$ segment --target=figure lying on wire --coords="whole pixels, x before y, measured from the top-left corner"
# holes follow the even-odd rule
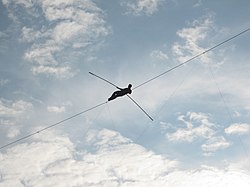
[[[110,98],[108,98],[108,101],[114,100],[115,98],[123,96],[127,94],[131,94],[132,92],[131,87],[132,89],[132,84],[129,84],[127,88],[120,88],[118,87],[116,88],[120,90],[114,92]]]

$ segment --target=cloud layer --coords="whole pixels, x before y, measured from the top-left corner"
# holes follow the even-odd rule
[[[164,1],[162,0],[131,0],[127,1],[122,1],[122,5],[126,7],[127,9],[127,13],[130,13],[136,16],[144,15],[148,15],[149,16],[157,12],[161,3]]]
[[[218,135],[218,132],[219,126],[214,123],[210,121],[210,115],[202,113],[193,112],[189,112],[185,115],[179,115],[178,120],[182,122],[187,126],[183,128],[182,127],[178,128],[177,129],[176,131],[171,133],[167,133],[166,136],[170,141],[175,142],[186,142],[191,143],[198,139],[202,139],[207,141],[201,145],[201,149],[204,151],[204,155],[208,156],[215,152],[219,150],[228,148],[231,144],[228,140],[224,139],[226,138],[221,135]]]
[[[10,0],[6,0],[2,2],[8,9],[9,15],[19,27],[20,36],[19,40],[27,44],[28,46],[23,58],[31,63],[31,69],[34,74],[44,74],[58,78],[65,78],[73,76],[77,71],[74,66],[77,56],[86,57],[92,56],[92,52],[99,46],[104,38],[110,33],[110,29],[106,24],[102,10],[97,7],[91,0],[77,1],[70,0],[54,1],[43,0],[33,1],[24,1],[20,0],[16,1]],[[30,23],[26,21],[30,19]]]
[[[116,132],[105,129],[93,130],[89,131],[84,141],[85,143],[83,149],[76,148],[68,137],[59,132],[48,131],[44,134],[34,137],[31,143],[22,143],[14,147],[10,148],[4,153],[0,153],[0,159],[1,163],[0,168],[1,175],[0,186],[95,186],[171,186],[175,187],[194,186],[233,186],[241,184],[242,187],[247,187],[250,183],[249,173],[244,173],[234,169],[225,170],[221,170],[217,168],[204,166],[197,170],[181,170],[179,167],[179,162],[156,154],[135,143]]]
[[[6,100],[1,98],[0,101],[0,125],[2,128],[1,133],[1,137],[3,138],[5,137],[9,139],[13,139],[17,137],[20,133],[20,129],[22,128],[21,122],[26,119],[30,117],[29,112],[33,110],[33,104],[29,102],[21,100],[15,100],[17,101],[10,100]]]
[[[230,134],[236,134],[240,135],[250,133],[250,124],[242,123],[235,123],[229,126],[229,127],[225,129],[225,133]]]
[[[172,51],[173,53],[181,63],[186,61],[191,58],[207,50],[208,45],[204,47],[204,41],[208,41],[210,43],[208,39],[211,35],[216,29],[214,22],[214,17],[211,13],[199,19],[194,20],[193,22],[189,23],[188,27],[181,29],[177,31],[177,35],[184,41],[180,42],[175,42],[172,47]],[[203,63],[211,63],[211,54],[205,54],[200,57]]]

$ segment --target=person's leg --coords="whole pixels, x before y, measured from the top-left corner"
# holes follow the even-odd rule
[[[117,92],[118,91],[114,92],[110,98],[108,98],[108,101],[110,101],[116,98],[117,96]]]

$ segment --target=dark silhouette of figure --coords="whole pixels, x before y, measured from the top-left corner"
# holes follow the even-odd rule
[[[131,94],[132,93],[131,86],[132,88],[132,84],[129,84],[127,88],[121,88],[117,87],[118,90],[119,88],[119,91],[115,91],[109,99],[108,97],[108,101],[110,101],[118,97],[119,97],[123,96],[127,94]]]

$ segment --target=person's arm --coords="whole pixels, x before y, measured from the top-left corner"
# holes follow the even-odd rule
[[[116,87],[117,89],[122,90],[122,88]]]

